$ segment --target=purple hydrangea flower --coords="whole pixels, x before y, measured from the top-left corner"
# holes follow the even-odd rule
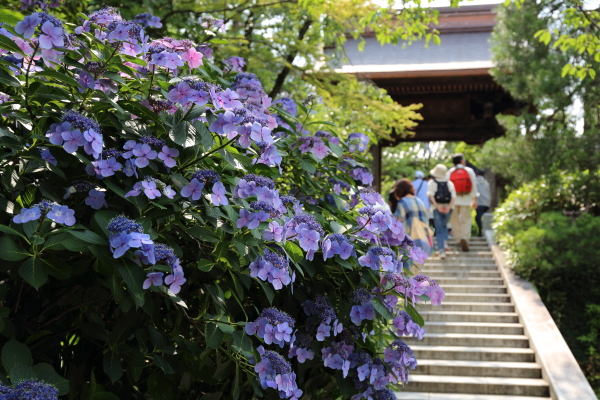
[[[42,18],[40,17],[38,13],[34,13],[25,17],[22,21],[18,22],[15,26],[15,30],[18,34],[23,35],[24,38],[29,39],[33,36],[38,25],[42,22]]]
[[[73,153],[77,151],[78,147],[86,144],[87,142],[83,134],[79,129],[74,129],[76,130],[61,133],[62,138],[64,141],[64,149],[69,153]]]
[[[22,224],[31,221],[39,219],[41,216],[41,210],[39,206],[34,206],[30,208],[21,208],[20,213],[13,217],[13,222],[18,224]]]
[[[55,203],[49,213],[48,211],[47,217],[55,222],[63,224],[69,226],[71,226],[75,224],[74,210],[69,209],[67,206],[61,206]]]
[[[191,198],[193,202],[199,200],[202,194],[202,189],[204,188],[204,184],[200,182],[194,177],[190,183],[182,188],[180,193],[184,197]]]
[[[135,161],[135,165],[139,168],[143,168],[149,165],[149,160],[154,160],[157,156],[157,152],[153,150],[148,144],[139,144],[132,150],[132,154],[136,157]]]
[[[42,29],[43,34],[39,36],[39,44],[41,49],[51,49],[54,47],[64,47],[63,29],[59,27],[54,26],[50,21],[46,21],[42,26],[41,31]]]
[[[62,145],[64,141],[63,136],[62,138],[62,133],[69,132],[71,131],[71,124],[68,122],[64,122],[59,124],[55,123],[51,125],[46,135],[49,139],[50,143],[57,145]]]
[[[210,195],[212,203],[216,206],[223,205],[229,205],[228,200],[226,196],[225,195],[226,189],[224,185],[220,182],[217,182],[213,185],[212,190],[212,194]]]
[[[162,152],[158,153],[158,158],[163,161],[164,165],[169,168],[172,168],[176,166],[176,160],[173,158],[179,156],[179,150],[174,148],[170,148],[166,146],[163,146],[161,151]]]
[[[181,286],[187,281],[184,277],[183,271],[179,269],[180,270],[175,270],[173,274],[168,275],[165,279],[165,284],[170,285],[169,289],[173,294],[177,294],[181,291]]]
[[[85,199],[85,204],[88,205],[97,210],[101,209],[103,206],[108,207],[108,206],[105,199],[105,192],[102,192],[95,189],[91,189],[89,192],[89,196]]]
[[[162,285],[164,273],[160,272],[152,272],[147,274],[147,278],[144,282],[143,285],[143,289],[147,289],[151,286],[158,286]]]
[[[49,149],[41,148],[40,147],[41,154],[41,158],[45,161],[55,166],[57,165],[57,161],[56,159],[51,153]]]

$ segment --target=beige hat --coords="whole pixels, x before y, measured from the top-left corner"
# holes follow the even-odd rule
[[[431,171],[430,169],[430,174],[436,179],[445,179],[448,169],[445,165],[441,164],[437,164]]]

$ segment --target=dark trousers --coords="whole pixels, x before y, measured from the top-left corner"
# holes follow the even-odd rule
[[[489,206],[478,206],[476,210],[476,223],[478,227],[478,236],[483,236],[482,225],[482,216],[489,210]]]

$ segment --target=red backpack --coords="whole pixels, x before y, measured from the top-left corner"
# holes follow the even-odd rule
[[[454,185],[456,193],[458,196],[470,194],[473,188],[471,178],[468,172],[465,168],[456,168],[451,174],[449,179]]]

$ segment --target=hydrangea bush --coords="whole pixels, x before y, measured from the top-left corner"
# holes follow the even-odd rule
[[[439,305],[445,294],[435,281],[421,275],[411,276],[402,265],[411,259],[421,264],[426,256],[404,232],[403,225],[382,208],[383,198],[370,187],[373,180],[365,159],[369,139],[358,132],[340,139],[332,122],[310,119],[321,104],[315,95],[301,101],[268,98],[256,76],[245,71],[242,57],[215,60],[211,54],[221,39],[207,40],[224,28],[223,21],[205,16],[198,21],[208,34],[198,41],[150,38],[146,32],[161,21],[145,13],[128,22],[110,7],[82,17],[77,27],[41,11],[20,18],[4,12],[0,35],[1,189],[0,193],[1,327],[4,338],[0,392],[12,398],[28,388],[41,392],[34,398],[107,399],[188,399],[313,398],[394,399],[393,390],[405,384],[417,361],[403,336],[423,337],[425,324],[414,307],[425,300]]]

